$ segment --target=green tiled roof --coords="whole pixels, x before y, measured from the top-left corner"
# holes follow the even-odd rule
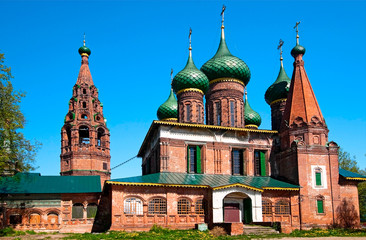
[[[266,189],[297,190],[299,186],[291,184],[268,177],[254,176],[242,176],[224,175],[202,174],[173,173],[172,173],[165,172],[161,173],[157,173],[140,176],[116,179],[110,180],[106,183],[112,184],[135,185],[160,185],[186,187],[194,187],[219,188],[232,185],[243,185],[258,191],[262,191]]]
[[[0,178],[0,193],[16,194],[45,193],[86,193],[101,192],[100,176],[43,176],[39,173],[18,173],[14,176],[10,177],[4,177]]]
[[[233,78],[237,79],[241,81],[246,85],[247,85],[250,79],[251,75],[250,71],[248,67],[244,61],[239,58],[232,55],[229,50],[226,43],[224,35],[224,29],[222,29],[221,37],[219,47],[215,55],[201,67],[201,71],[207,76],[210,81],[221,78]]]
[[[245,126],[250,125],[254,125],[258,127],[260,126],[261,122],[261,118],[259,114],[251,108],[248,101],[247,97],[247,95],[245,99],[244,110],[244,116]]]
[[[169,96],[167,100],[158,108],[157,115],[158,119],[161,120],[169,118],[178,118],[178,105],[177,100],[174,95],[173,90],[172,88]]]
[[[209,81],[205,74],[198,69],[195,65],[191,54],[191,50],[190,49],[189,57],[186,65],[184,69],[179,72],[174,78],[172,84],[173,89],[175,93],[177,93],[181,90],[191,88],[199,89],[204,93],[206,93],[209,87]]]
[[[340,168],[339,169],[339,174],[344,177],[350,179],[365,181],[366,181],[366,176],[361,175],[344,169]]]
[[[269,105],[273,102],[280,99],[287,99],[288,94],[291,81],[291,80],[286,73],[281,58],[281,63],[280,70],[278,76],[276,80],[267,90],[265,94],[265,99],[266,101]]]

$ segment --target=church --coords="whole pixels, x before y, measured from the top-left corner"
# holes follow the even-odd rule
[[[82,59],[80,71],[69,102],[68,109],[61,132],[61,176],[42,176],[38,173],[19,173],[14,176],[1,179],[1,225],[23,230],[74,232],[83,232],[113,230],[137,231],[148,230],[154,225],[177,229],[189,229],[201,224],[229,228],[231,234],[242,234],[244,224],[272,225],[278,224],[282,232],[288,233],[296,229],[323,228],[337,224],[340,205],[346,200],[359,212],[357,183],[365,181],[366,177],[338,168],[338,144],[327,139],[329,131],[304,67],[305,48],[299,44],[298,22],[296,26],[296,44],[290,52],[294,59],[292,78],[289,78],[283,66],[282,41],[279,46],[281,50],[279,74],[264,94],[264,98],[271,108],[272,130],[260,129],[261,117],[249,104],[250,94],[245,90],[252,74],[244,61],[230,52],[225,40],[224,18],[222,18],[220,42],[216,54],[199,68],[194,64],[190,40],[186,66],[173,77],[168,99],[157,110],[158,120],[153,121],[137,154],[142,160],[142,176],[111,179],[110,134],[104,119],[103,106],[98,96],[98,90],[94,84],[88,64],[91,51],[85,44],[78,49]],[[359,219],[354,224],[359,226]]]

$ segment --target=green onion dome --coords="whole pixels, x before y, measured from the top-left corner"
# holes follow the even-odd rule
[[[297,43],[295,47],[291,50],[291,55],[295,58],[296,56],[301,54],[304,55],[306,50],[305,49],[303,46],[299,45],[299,43]]]
[[[226,43],[224,35],[224,27],[222,26],[221,38],[220,42],[219,47],[215,55],[201,67],[201,71],[207,76],[210,81],[221,78],[232,78],[237,79],[247,85],[250,79],[251,75],[249,68],[244,61],[232,55],[229,50]]]
[[[250,107],[247,97],[247,95],[245,95],[244,113],[245,128],[246,127],[252,127],[257,128],[260,126],[261,122],[261,118],[259,114]]]
[[[90,56],[91,52],[91,50],[87,47],[86,47],[84,43],[84,46],[80,47],[78,51],[80,55],[82,55],[87,54],[85,55]]]
[[[178,105],[177,100],[174,95],[173,91],[171,88],[170,94],[167,100],[158,108],[157,115],[158,119],[161,120],[174,118],[177,119],[178,117]]]
[[[267,90],[265,94],[265,100],[270,106],[274,101],[282,99],[287,99],[288,94],[291,81],[291,80],[286,73],[284,68],[283,66],[282,57],[281,59],[281,63],[280,70],[278,76],[276,80]]]
[[[208,90],[209,84],[208,77],[207,79],[206,75],[197,68],[194,63],[192,57],[191,48],[190,50],[189,57],[186,65],[184,69],[179,72],[174,78],[172,84],[175,93],[179,93],[179,91],[190,88],[202,90],[203,94]]]

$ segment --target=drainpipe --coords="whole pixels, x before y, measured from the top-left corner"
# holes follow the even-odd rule
[[[328,155],[329,167],[330,181],[331,197],[332,208],[333,226],[335,223],[335,219],[334,214],[335,216],[334,207],[333,191],[332,180],[332,176],[331,163],[330,159],[329,148],[328,149]]]

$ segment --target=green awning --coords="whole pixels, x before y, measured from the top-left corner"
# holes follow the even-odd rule
[[[16,175],[9,177],[4,177],[0,178],[0,193],[15,194],[20,194],[43,193],[45,194],[50,193],[94,193],[101,192],[101,187],[100,176],[43,176],[39,173],[17,173]]]
[[[107,184],[129,185],[144,186],[155,186],[178,187],[208,188],[212,188],[213,190],[230,187],[243,187],[257,191],[270,190],[299,190],[300,186],[291,184],[266,176],[242,176],[224,175],[202,174],[174,173],[162,172],[164,173],[157,173],[140,176],[116,179],[107,181]]]

